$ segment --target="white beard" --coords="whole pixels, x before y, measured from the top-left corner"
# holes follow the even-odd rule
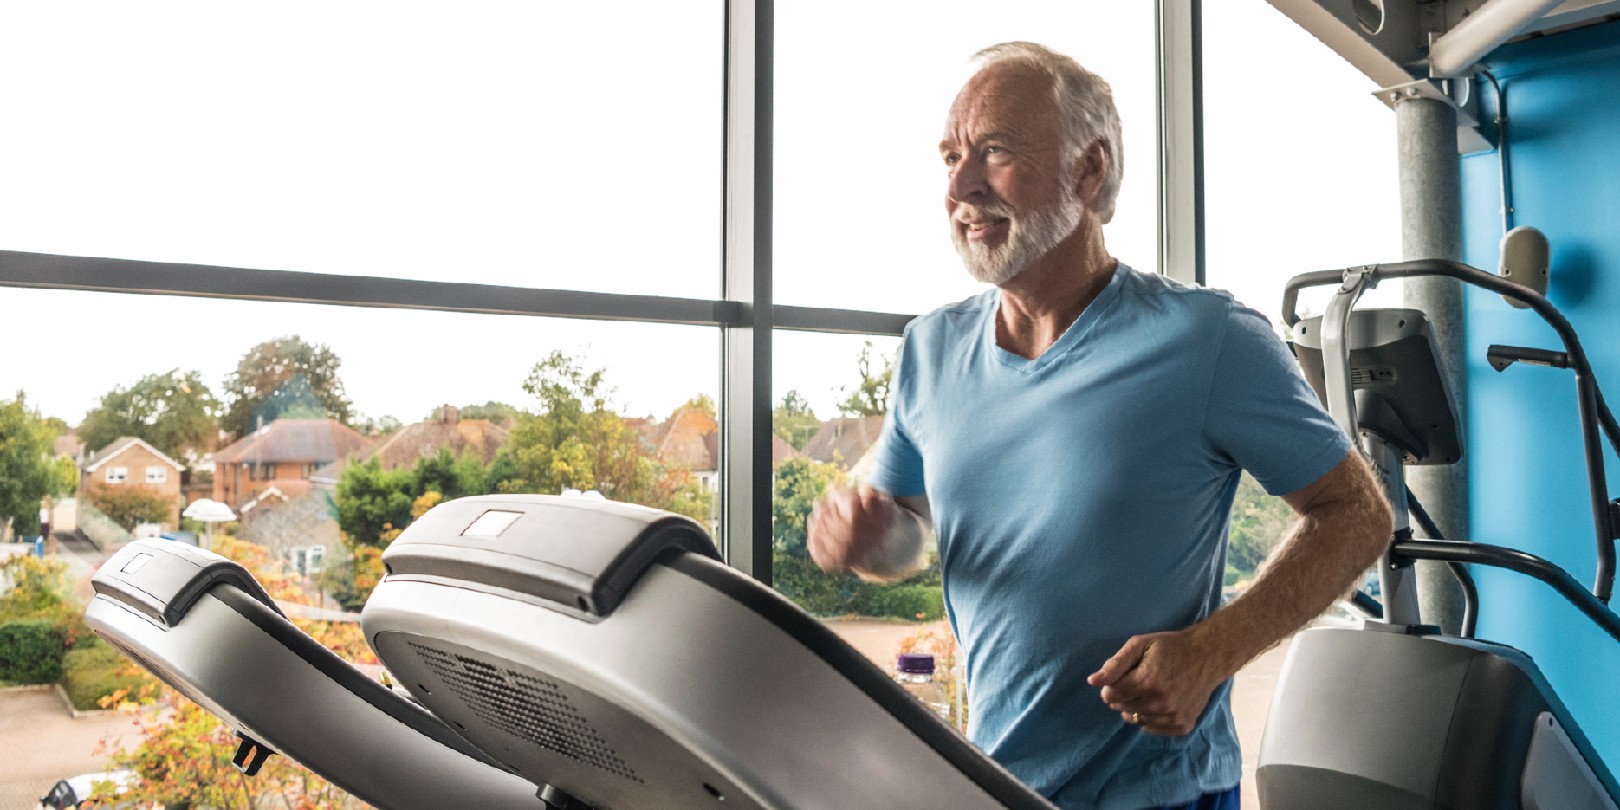
[[[1009,219],[1008,238],[1004,244],[994,247],[970,241],[954,220],[950,221],[953,242],[968,271],[977,281],[999,286],[1012,280],[1075,231],[1082,219],[1078,197],[1072,188],[1064,188],[1055,204],[1020,218],[1014,217],[1006,205],[998,202],[985,206],[966,206],[957,213],[971,213],[976,220],[988,217]]]

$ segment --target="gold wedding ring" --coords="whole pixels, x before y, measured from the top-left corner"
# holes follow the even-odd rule
[[[1131,715],[1131,723],[1135,725],[1141,725],[1140,712],[1133,712]]]

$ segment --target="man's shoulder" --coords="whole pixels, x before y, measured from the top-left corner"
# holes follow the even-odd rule
[[[955,339],[976,335],[987,309],[995,308],[996,289],[991,289],[966,299],[939,307],[912,320],[906,327],[907,336],[912,341],[925,340],[930,342]]]
[[[1126,265],[1123,275],[1124,290],[1135,299],[1167,309],[1190,310],[1217,316],[1229,315],[1233,310],[1244,308],[1230,293],[1224,290],[1186,284],[1163,274],[1144,272]]]

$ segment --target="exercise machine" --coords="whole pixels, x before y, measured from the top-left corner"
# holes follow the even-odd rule
[[[1620,787],[1531,658],[1514,648],[1472,637],[1480,604],[1465,564],[1496,566],[1534,577],[1554,589],[1618,642],[1620,619],[1607,605],[1615,574],[1616,507],[1607,494],[1600,431],[1620,450],[1620,436],[1572,326],[1541,294],[1478,269],[1450,261],[1424,260],[1303,274],[1289,281],[1283,311],[1302,370],[1339,425],[1355,438],[1381,479],[1396,517],[1393,539],[1378,561],[1381,602],[1358,592],[1353,603],[1369,616],[1360,628],[1319,627],[1297,635],[1279,680],[1259,756],[1257,783],[1265,810],[1360,808],[1395,810],[1526,808],[1530,810],[1617,810]],[[1437,359],[1432,329],[1421,311],[1408,309],[1354,310],[1360,295],[1383,279],[1442,276],[1494,291],[1538,313],[1564,342],[1564,352],[1492,345],[1488,359],[1498,371],[1517,361],[1572,368],[1576,374],[1588,477],[1597,536],[1598,576],[1590,592],[1559,566],[1530,554],[1497,546],[1444,539],[1404,484],[1404,465],[1456,463],[1462,454],[1453,398]],[[1465,612],[1460,633],[1450,636],[1420,622],[1412,563],[1421,559],[1448,563],[1464,588]],[[1329,285],[1339,285],[1324,315],[1303,321],[1295,310],[1300,289]],[[1413,519],[1429,539],[1413,539]]]
[[[208,552],[153,539],[127,545],[98,572],[87,618],[95,630],[159,677],[231,724],[243,737],[238,764],[249,772],[276,750],[382,808],[502,807],[568,810],[866,807],[932,807],[1052,810],[1052,805],[997,765],[830,630],[772,590],[723,564],[701,526],[683,517],[637,506],[577,498],[514,495],[464,498],[438,505],[413,523],[383,554],[387,572],[361,614],[365,636],[401,687],[393,690],[367,678],[294,628],[242,568]]]

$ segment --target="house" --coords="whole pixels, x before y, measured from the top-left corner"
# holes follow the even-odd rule
[[[885,416],[880,415],[855,417],[839,417],[826,421],[803,449],[802,454],[820,462],[832,464],[846,470],[856,467],[880,436]]]
[[[269,424],[214,454],[213,498],[239,510],[260,494],[273,487],[289,499],[310,492],[315,471],[338,460],[352,457],[366,450],[371,442],[338,420],[282,418]]]
[[[79,496],[83,497],[93,489],[137,487],[153,491],[167,498],[170,503],[170,513],[165,522],[168,528],[177,528],[181,503],[181,474],[186,467],[137,437],[121,437],[87,457],[80,466]]]
[[[655,455],[665,463],[688,469],[707,491],[715,491],[718,487],[719,464],[720,460],[718,423],[715,418],[700,407],[686,407],[679,410],[661,425],[653,426],[646,433]],[[799,455],[788,443],[772,433],[772,464],[773,468],[792,456]]]
[[[355,458],[361,461],[377,457],[383,470],[414,466],[418,460],[435,456],[443,448],[455,457],[473,453],[483,464],[490,464],[510,437],[510,429],[485,419],[461,419],[457,408],[445,404],[431,419],[409,425],[389,435]]]

